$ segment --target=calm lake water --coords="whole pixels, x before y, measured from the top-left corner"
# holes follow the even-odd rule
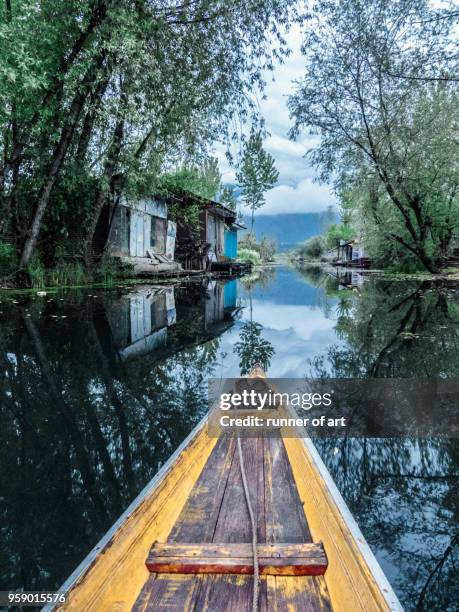
[[[264,363],[271,377],[388,378],[459,378],[459,292],[440,284],[366,279],[355,273],[338,280],[315,269],[273,268],[236,281],[169,287],[149,286],[119,287],[109,291],[69,291],[29,297],[0,293],[0,589],[52,590],[58,587],[103,535],[206,412],[208,377],[235,377],[258,362]],[[401,601],[408,610],[456,610],[458,600],[458,490],[459,440],[445,439],[361,439],[317,440],[317,445],[338,486]]]

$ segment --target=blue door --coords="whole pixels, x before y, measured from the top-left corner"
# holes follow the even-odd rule
[[[229,258],[233,259],[237,259],[237,231],[225,229],[224,242],[225,240],[224,247],[224,255]]]

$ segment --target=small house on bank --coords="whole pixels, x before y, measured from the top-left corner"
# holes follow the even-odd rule
[[[188,192],[182,191],[162,196],[155,196],[134,201],[123,199],[114,207],[105,207],[97,225],[94,247],[100,252],[105,248],[112,255],[134,264],[136,272],[172,272],[182,270],[225,270],[233,265],[237,257],[237,232],[245,226],[237,223],[236,212],[216,202],[202,198]],[[193,207],[198,210],[198,222],[196,226],[181,221],[177,223],[169,218],[170,208]]]
[[[350,268],[357,268],[368,269],[371,265],[371,261],[366,255],[362,242],[357,239],[345,240],[341,239],[338,245],[328,251],[322,256],[321,260],[335,266]]]
[[[176,260],[187,270],[218,270],[225,271],[243,265],[234,263],[238,255],[238,246],[237,231],[246,227],[237,222],[237,215],[235,211],[217,202],[203,198],[187,192],[183,192],[170,197],[175,199],[175,203],[185,207],[194,206],[198,211],[198,222],[196,228],[179,221],[177,225],[176,246]]]
[[[131,201],[123,198],[115,207],[106,206],[103,210],[96,229],[94,249],[101,251],[106,244],[106,250],[112,255],[139,265],[146,263],[156,271],[178,270],[179,266],[175,261],[175,248],[176,224],[168,218],[168,207],[165,198],[153,197]]]
[[[364,248],[361,242],[357,239],[350,240],[340,240],[336,253],[335,265],[339,265],[351,267],[367,268],[370,267],[370,261],[368,257],[366,257]]]

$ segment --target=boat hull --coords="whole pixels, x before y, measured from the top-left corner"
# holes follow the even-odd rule
[[[180,517],[191,518],[198,527],[203,516],[194,516],[193,509],[186,511],[190,498],[203,493],[210,499],[216,494],[212,486],[203,486],[203,476],[218,449],[218,439],[207,435],[205,419],[193,432],[63,586],[60,591],[66,593],[66,603],[55,607],[49,606],[44,610],[93,610],[98,612],[158,609],[136,605],[139,595],[148,583],[150,574],[145,563],[153,542],[171,542],[171,534],[180,532]],[[323,544],[328,561],[328,566],[324,576],[262,576],[262,588],[268,609],[285,609],[280,603],[290,602],[292,609],[301,608],[295,602],[300,600],[306,589],[311,589],[317,602],[312,609],[365,612],[403,609],[310,439],[285,436],[281,442],[289,470],[298,498],[298,505],[307,522],[307,532],[314,542]],[[155,587],[162,586],[169,599],[175,592],[193,592],[193,576],[182,574],[160,574]],[[250,599],[244,580],[253,580],[248,576],[230,576],[221,576],[221,582],[228,592],[236,592],[238,585],[245,589],[245,603],[250,609]],[[230,459],[223,459],[220,467],[222,475],[232,465]],[[167,609],[186,610],[188,604],[182,603]],[[218,600],[222,610],[227,610],[224,596]],[[190,596],[187,600],[190,608],[194,610],[196,602]],[[265,496],[274,483],[266,482],[264,486]],[[279,454],[271,442],[271,456]],[[202,508],[208,502],[200,500]]]

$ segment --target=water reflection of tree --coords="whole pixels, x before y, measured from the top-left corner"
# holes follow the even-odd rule
[[[274,354],[274,349],[271,343],[262,337],[263,326],[258,323],[251,321],[244,322],[240,328],[239,339],[235,346],[235,350],[240,359],[239,365],[241,374],[244,375],[250,373],[253,368],[257,365],[261,366],[266,371],[269,367],[271,359]]]
[[[338,318],[336,330],[342,342],[329,349],[326,358],[311,364],[319,374],[338,378],[397,377],[454,377],[459,375],[459,301],[456,293],[449,293],[443,284],[434,285],[428,282],[412,283],[392,282],[372,280],[364,282],[359,292],[339,292]]]
[[[455,562],[459,561],[456,534],[458,516],[457,486],[458,444],[453,440],[360,439],[346,438],[338,440],[317,440],[317,445],[338,486],[363,532],[382,563],[384,569],[407,609],[415,609],[422,593],[422,610],[446,610],[452,601],[457,601]],[[441,567],[435,572],[438,562],[447,554]]]
[[[250,294],[256,286],[265,289],[272,283],[275,278],[276,274],[276,268],[267,266],[268,267],[261,267],[256,269],[250,274],[245,276],[240,279],[240,283]]]
[[[428,610],[448,610],[458,600],[457,567],[459,556],[457,537],[459,443],[454,439],[366,439],[347,438],[339,440],[319,440],[317,444],[341,491],[407,609]],[[338,309],[337,329],[341,342],[331,347],[323,357],[311,363],[311,376],[329,378],[368,378],[457,377],[459,372],[458,336],[459,332],[459,307],[455,291],[450,293],[445,285],[424,282],[406,283],[372,280],[364,283],[358,293],[343,291],[344,307]]]
[[[219,341],[203,333],[205,344],[193,345],[201,336],[179,326],[169,331],[173,350],[160,359],[154,354],[123,363],[100,340],[100,326],[105,310],[86,297],[80,302],[61,312],[57,301],[43,304],[43,318],[36,318],[32,308],[3,319],[0,340],[0,502],[1,530],[0,581],[4,589],[23,586],[29,589],[55,588],[113,523],[130,501],[154,475],[207,409],[206,380],[212,374]]]
[[[344,294],[349,292],[339,291],[339,285],[334,277],[330,274],[325,272],[322,266],[311,264],[296,267],[297,274],[310,285],[318,289],[317,295],[318,305],[322,310],[326,318],[332,318],[334,311],[334,307],[337,297],[341,298],[339,304],[344,304]]]
[[[242,324],[239,333],[239,339],[235,344],[234,349],[240,360],[239,365],[241,375],[249,374],[255,366],[260,366],[263,370],[267,371],[270,365],[271,360],[275,352],[273,345],[262,336],[263,326],[258,323],[253,321],[253,313],[252,292],[253,286],[249,287],[249,319]]]

